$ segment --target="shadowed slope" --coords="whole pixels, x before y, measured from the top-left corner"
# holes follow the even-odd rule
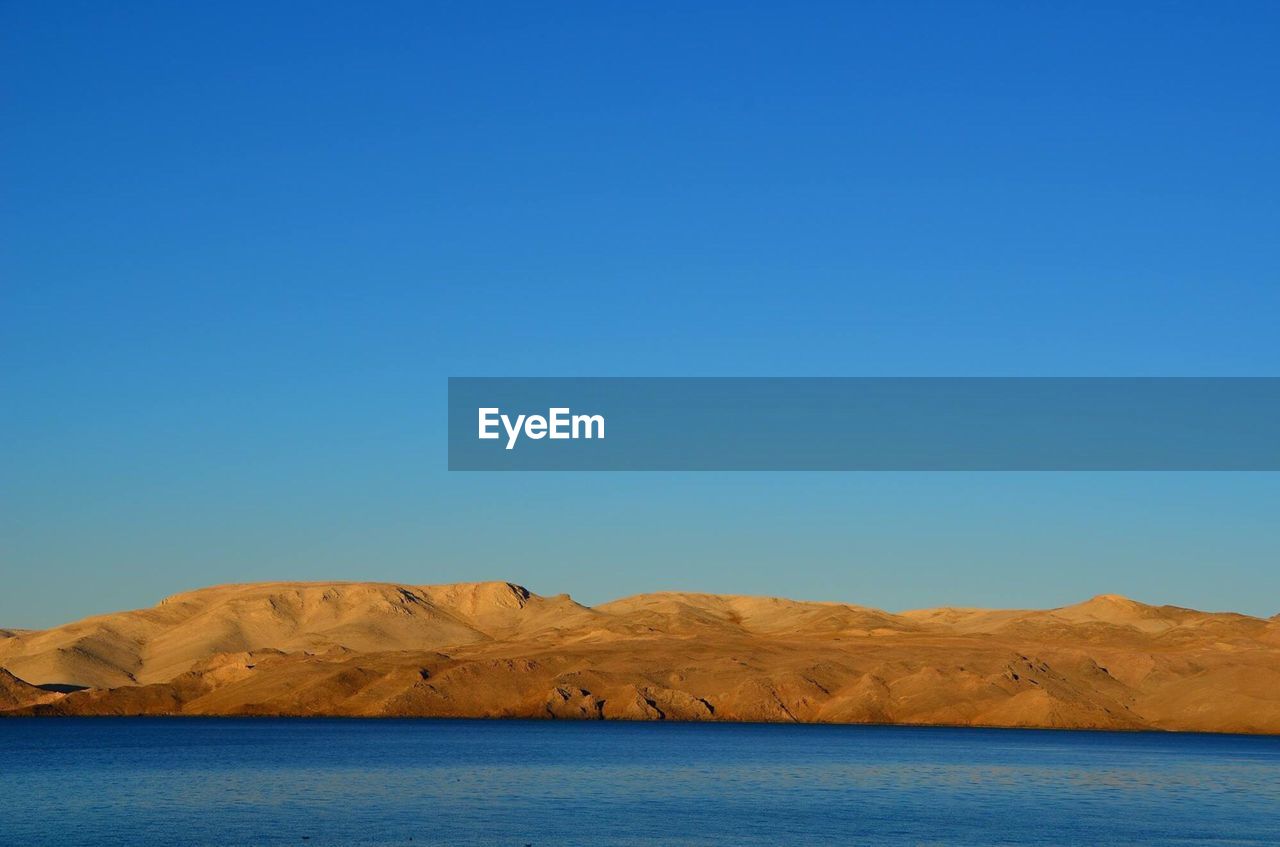
[[[61,698],[60,694],[43,690],[20,679],[5,669],[0,668],[0,711],[55,701]]]

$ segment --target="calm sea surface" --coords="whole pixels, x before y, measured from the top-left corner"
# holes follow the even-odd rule
[[[90,719],[0,719],[0,845],[43,845],[473,845],[549,847],[631,845],[918,845],[1280,844],[1280,739],[1228,736],[815,726],[443,721],[436,720]]]

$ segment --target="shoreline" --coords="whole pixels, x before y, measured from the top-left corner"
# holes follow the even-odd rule
[[[842,728],[890,730],[965,730],[1005,732],[1038,732],[1096,734],[1127,736],[1194,737],[1280,738],[1280,732],[1209,731],[1150,728],[1111,728],[903,723],[875,723],[713,720],[654,720],[619,718],[596,719],[540,717],[488,717],[484,716],[292,714],[22,714],[12,711],[0,712],[0,720],[70,722],[82,720],[95,721],[168,721],[253,722],[272,721],[305,723],[322,721],[384,723],[391,722],[424,723],[526,724],[547,725],[564,724],[583,725],[750,727]]]

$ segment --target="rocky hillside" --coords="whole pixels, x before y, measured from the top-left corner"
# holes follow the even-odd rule
[[[543,598],[513,584],[497,582],[431,586],[360,583],[271,583],[214,587],[170,597],[154,608],[95,617],[45,631],[8,631],[0,644],[0,710],[7,714],[219,714],[514,717],[899,723],[1280,733],[1280,621],[1141,603],[1111,594],[1045,612],[943,608],[893,614],[861,606],[721,595],[664,593],[642,595],[588,608],[563,595]],[[63,695],[33,686],[86,687]]]

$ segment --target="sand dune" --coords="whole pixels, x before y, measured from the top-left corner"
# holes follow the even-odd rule
[[[1111,594],[1052,610],[931,609],[894,614],[862,606],[756,597],[664,592],[630,597],[589,609],[564,595],[543,598],[509,582],[416,586],[369,583],[274,583],[222,586],[175,595],[153,608],[91,618],[42,632],[7,631],[0,644],[0,711],[9,714],[316,714],[903,723],[1280,733],[1280,620],[1145,604]],[[86,686],[90,689],[60,695],[34,685]]]

